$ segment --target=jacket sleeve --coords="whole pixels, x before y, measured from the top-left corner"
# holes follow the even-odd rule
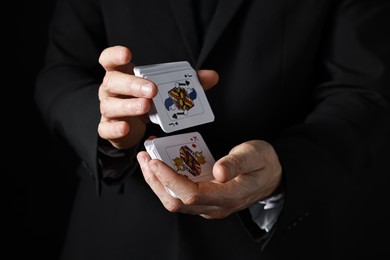
[[[98,140],[97,127],[100,120],[98,93],[99,86],[104,76],[104,70],[98,62],[100,53],[108,44],[106,38],[104,24],[99,4],[101,1],[91,0],[82,1],[74,0],[58,0],[49,29],[48,49],[46,55],[45,65],[38,76],[36,83],[35,100],[45,122],[52,133],[62,139],[72,147],[86,169],[94,177],[99,188],[102,177],[98,165]]]

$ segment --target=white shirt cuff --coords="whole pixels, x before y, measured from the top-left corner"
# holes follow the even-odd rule
[[[269,232],[273,226],[275,224],[284,204],[284,193],[280,193],[258,202],[249,207],[250,212],[253,220],[259,227],[267,232]]]

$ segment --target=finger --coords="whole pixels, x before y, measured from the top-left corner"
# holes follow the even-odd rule
[[[192,195],[197,188],[197,184],[191,181],[186,177],[180,174],[179,174],[166,164],[159,160],[150,161],[149,165],[151,169],[163,185],[173,192],[176,196],[186,204],[196,204],[191,200],[193,199]]]
[[[247,142],[239,145],[233,148],[229,153],[229,154],[223,157],[216,162],[213,167],[213,173],[214,177],[217,181],[224,182],[231,180],[241,174],[248,173],[264,168],[264,160],[260,149],[251,142]]]
[[[220,211],[220,206],[208,205],[199,204],[200,201],[191,199],[191,189],[185,189],[179,186],[185,186],[186,184],[195,185],[196,184],[174,171],[168,166],[160,160],[146,160],[148,165],[141,166],[145,179],[160,199],[166,209],[171,212],[177,212],[195,215],[201,214],[216,215],[216,212]],[[145,152],[140,152],[137,157],[141,164],[143,160],[140,156],[144,156]],[[176,178],[167,178],[161,176],[164,175],[169,175]]]
[[[199,215],[205,218],[209,219],[222,218],[223,216],[227,216],[228,215],[223,213],[224,209],[219,206],[201,205],[195,205],[187,206],[189,205],[184,205],[180,211],[182,213],[195,215]]]
[[[102,117],[101,121],[98,126],[98,132],[99,136],[105,139],[110,141],[113,146],[119,149],[124,149],[132,147],[137,144],[142,137],[146,128],[146,124],[148,119],[147,115],[143,116],[133,117],[124,118],[123,120],[107,120],[106,118]],[[128,138],[128,134],[132,134],[132,138]]]
[[[121,138],[128,134],[129,130],[130,130],[129,125],[127,122],[123,121],[101,121],[98,126],[98,133],[101,138],[109,140],[113,140]]]
[[[232,188],[234,184],[223,184],[229,189],[222,189],[221,184],[210,182],[205,182],[195,183],[191,181],[186,177],[175,172],[166,164],[159,160],[150,160],[148,163],[149,168],[158,179],[167,194],[173,193],[173,196],[168,198],[163,194],[158,193],[159,198],[163,203],[166,209],[172,212],[177,212],[195,215],[201,215],[205,218],[222,218],[232,213],[235,208],[233,199],[234,193]],[[154,189],[155,192],[162,192],[162,188],[160,186],[159,191]]]
[[[217,72],[213,70],[198,70],[197,72],[199,79],[200,82],[204,89],[205,90],[207,90],[213,87],[217,84],[219,80],[219,76]]]
[[[175,198],[169,194],[166,187],[160,181],[150,167],[149,162],[152,161],[150,157],[146,152],[142,151],[137,154],[137,158],[145,180],[152,190],[157,195],[164,206],[168,210],[172,212],[178,212],[182,205],[183,205],[180,200]]]
[[[103,50],[99,57],[99,62],[103,67],[106,71],[119,70],[123,72],[130,73],[134,72],[133,71],[134,66],[130,63],[132,56],[132,55],[131,51],[127,48],[123,46],[115,46],[109,47]]]
[[[158,160],[150,161],[149,165],[151,169],[163,185],[173,192],[177,198],[181,200],[185,205],[193,207],[185,212],[191,212],[194,214],[199,214],[199,212],[207,212],[213,209],[212,207],[222,205],[225,200],[226,195],[230,193],[223,189],[220,184],[212,182],[193,182],[186,177],[176,172],[166,164]],[[205,210],[206,205],[209,209]],[[226,185],[227,188],[229,185]]]
[[[145,180],[152,189],[157,196],[161,199],[165,196],[167,196],[165,187],[159,180],[149,166],[149,161],[150,163],[151,159],[147,152],[140,151],[137,155],[137,159],[143,174]]]
[[[157,86],[152,82],[148,80],[142,78],[127,74],[116,71],[111,71],[106,73],[100,88],[99,91],[99,96],[111,95],[122,95],[138,97],[143,97],[151,99],[157,94]]]
[[[219,219],[226,218],[226,217],[234,212],[233,210],[226,210],[225,208],[221,207],[211,207],[207,209],[202,213],[199,213],[198,215],[206,219]]]
[[[109,97],[107,97],[100,101],[100,111],[103,116],[107,118],[115,118],[131,116],[136,116],[146,114],[150,110],[151,106],[151,100],[143,98],[132,98],[124,99]]]

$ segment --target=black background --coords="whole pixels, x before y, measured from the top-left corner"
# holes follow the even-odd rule
[[[11,141],[9,148],[5,150],[10,157],[5,162],[7,170],[12,177],[14,187],[12,187],[12,209],[15,214],[7,226],[10,230],[12,244],[7,250],[11,251],[11,259],[47,259],[54,260],[58,258],[65,232],[77,181],[74,171],[76,164],[70,149],[66,144],[50,135],[41,118],[33,99],[34,86],[37,75],[43,64],[49,22],[56,0],[41,0],[37,1],[24,1],[21,6],[15,6],[18,34],[16,38],[13,32],[3,37],[15,50],[9,53],[13,62],[10,75],[12,84],[8,84],[9,91],[6,100],[3,96],[3,102],[8,102],[7,111],[14,111],[7,120],[6,124],[13,127],[6,129],[11,132],[6,136],[8,143]],[[14,19],[4,23],[14,25]],[[14,39],[19,39],[15,43]]]
[[[8,176],[12,176],[13,185],[11,193],[13,213],[10,222],[4,224],[11,230],[10,236],[12,244],[9,248],[14,259],[36,258],[41,259],[57,259],[65,233],[74,193],[77,183],[77,179],[73,172],[75,165],[75,159],[66,145],[50,135],[39,114],[33,99],[34,84],[38,72],[42,67],[47,35],[48,23],[55,4],[54,0],[24,1],[22,5],[15,7],[18,28],[16,37],[12,30],[3,37],[9,45],[17,48],[4,56],[11,56],[11,62],[2,65],[10,67],[11,71],[7,76],[12,75],[11,84],[7,84],[7,97],[3,97],[3,101],[7,104],[4,117],[6,128],[5,142],[7,148],[2,150],[8,154],[4,163]],[[390,144],[390,136],[386,137],[381,148],[375,155],[377,163],[375,170],[375,180],[370,179],[371,174],[367,171],[367,178],[369,185],[362,195],[356,197],[357,208],[361,206],[361,213],[368,216],[369,223],[360,222],[363,218],[359,218],[359,224],[352,221],[350,225],[364,226],[362,234],[362,247],[367,243],[377,252],[388,252],[388,238],[378,239],[388,226],[387,222],[388,214],[383,212],[390,197],[387,191],[390,172],[390,153],[388,148]],[[11,39],[18,39],[17,44]],[[372,224],[372,229],[366,226]]]

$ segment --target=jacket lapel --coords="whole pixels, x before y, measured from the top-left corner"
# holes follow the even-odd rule
[[[201,66],[205,59],[208,55],[227,26],[237,12],[239,8],[245,0],[222,1],[221,0],[217,7],[215,15],[210,24],[208,30],[207,34],[205,36],[201,51],[199,55],[196,63],[197,67]]]
[[[185,0],[169,0],[172,10],[174,19],[175,19],[180,32],[191,58],[191,63],[194,64],[197,59],[199,52],[199,38],[197,34],[197,30],[195,16],[192,6],[191,1]]]
[[[214,18],[212,20],[207,33],[204,38],[202,49],[201,47],[197,33],[196,20],[191,1],[185,0],[169,0],[173,13],[174,18],[177,24],[191,58],[191,63],[196,65],[197,69],[202,64],[209,53],[241,5],[245,0],[222,1],[218,4]]]

